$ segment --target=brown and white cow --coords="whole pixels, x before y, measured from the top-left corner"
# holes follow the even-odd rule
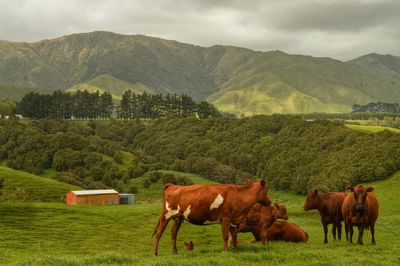
[[[378,217],[379,209],[379,204],[377,199],[375,195],[375,190],[372,186],[367,188],[362,185],[358,185],[354,188],[350,186],[346,189],[349,193],[346,197],[343,203],[342,209],[342,213],[345,221],[345,225],[346,239],[352,243],[353,233],[353,226],[357,226],[359,231],[358,240],[358,244],[362,245],[364,240],[362,240],[364,229],[370,229],[372,238],[372,244],[376,244],[375,237],[374,238],[375,230],[375,223]],[[350,230],[350,238],[349,240],[348,233]]]
[[[301,228],[296,224],[285,221],[275,221],[269,228],[263,229],[262,234],[262,241],[264,245],[268,241],[276,241],[297,242],[307,242],[308,238],[308,234]]]
[[[247,214],[245,218],[241,223],[238,228],[238,232],[251,232],[256,240],[254,241],[261,241],[262,239],[261,233],[263,228],[267,228],[271,226],[273,222],[279,219],[288,220],[288,213],[286,208],[283,203],[278,205],[276,203],[270,206],[265,206],[258,204],[253,205],[249,212]]]
[[[268,189],[264,179],[254,183],[246,178],[247,186],[216,184],[183,186],[168,184],[164,186],[162,211],[157,225],[153,234],[157,235],[154,245],[153,255],[157,255],[159,241],[169,221],[172,219],[174,222],[171,233],[173,249],[173,253],[177,254],[176,240],[179,229],[183,220],[185,220],[196,225],[203,225],[215,223],[220,223],[224,242],[224,251],[227,251],[227,244],[230,232],[232,236],[234,251],[237,247],[237,227],[241,222],[251,207],[256,203],[266,205],[270,204],[267,193]]]
[[[341,208],[342,208],[343,201],[346,196],[344,192],[335,192],[321,193],[316,189],[313,191],[308,192],[305,204],[304,205],[304,211],[315,210],[315,209],[319,211],[324,231],[324,243],[328,243],[327,235],[328,231],[328,223],[333,225],[332,231],[333,237],[336,241],[336,228],[338,233],[338,239],[341,240],[342,227],[341,222],[343,219]]]

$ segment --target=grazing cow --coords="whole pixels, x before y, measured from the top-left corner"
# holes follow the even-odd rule
[[[375,237],[374,238],[375,230],[375,223],[378,217],[379,208],[379,204],[377,199],[375,195],[375,190],[372,186],[367,188],[362,185],[358,185],[354,188],[350,186],[346,189],[349,193],[346,197],[343,203],[342,209],[342,213],[345,221],[345,226],[346,238],[349,242],[348,232],[350,231],[350,243],[352,243],[353,233],[353,226],[357,226],[359,231],[358,240],[357,244],[363,245],[363,240],[362,240],[364,229],[370,229],[372,238],[372,244],[376,244]]]
[[[335,192],[321,193],[316,189],[313,191],[308,192],[304,208],[305,211],[313,210],[317,209],[319,211],[324,231],[324,244],[328,243],[327,235],[328,231],[328,224],[333,224],[332,232],[334,240],[336,240],[336,228],[338,232],[338,239],[341,240],[342,227],[341,222],[343,218],[341,210],[343,201],[346,195],[342,192]]]
[[[216,184],[183,186],[168,184],[164,186],[162,211],[157,225],[154,232],[156,239],[154,245],[153,254],[157,255],[159,241],[169,221],[172,219],[174,222],[171,233],[173,253],[177,254],[176,240],[179,229],[183,220],[185,220],[196,225],[204,225],[214,223],[220,223],[224,242],[224,251],[227,251],[227,244],[230,231],[233,239],[233,249],[236,250],[237,246],[237,227],[241,222],[249,210],[256,202],[265,205],[271,205],[267,195],[268,189],[263,179],[258,182],[253,182],[246,178],[247,186]]]
[[[263,206],[259,204],[254,204],[250,210],[247,214],[245,218],[241,223],[238,228],[238,232],[250,232],[254,235],[255,241],[261,241],[262,239],[261,233],[263,228],[268,228],[275,220],[279,219],[288,220],[288,215],[287,210],[284,204],[274,204],[270,206]]]
[[[262,241],[264,245],[268,241],[276,241],[297,242],[307,242],[308,238],[308,234],[301,228],[296,224],[285,221],[276,221],[268,228],[264,228],[262,231]]]
[[[187,242],[185,241],[184,243],[187,251],[191,251],[194,250],[194,243],[191,241]]]

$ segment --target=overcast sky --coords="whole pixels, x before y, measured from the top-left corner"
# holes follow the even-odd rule
[[[88,0],[0,0],[0,39],[6,40],[31,42],[74,33],[102,30],[125,34],[145,34],[205,46],[219,44],[239,46],[261,51],[280,50],[290,53],[318,56],[327,56],[344,60],[373,52],[384,54],[400,55],[400,0],[394,0],[240,0],[202,0]]]

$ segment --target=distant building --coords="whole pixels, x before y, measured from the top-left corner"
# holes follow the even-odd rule
[[[119,194],[119,204],[135,204],[135,195],[133,194]]]
[[[69,205],[115,205],[119,204],[119,195],[117,191],[112,189],[107,189],[105,190],[85,190],[71,191],[66,193],[66,204]]]

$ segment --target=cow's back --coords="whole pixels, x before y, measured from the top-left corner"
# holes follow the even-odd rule
[[[270,241],[276,241],[297,242],[305,242],[308,240],[308,236],[306,232],[296,224],[284,221],[276,221],[268,228],[266,232],[267,240]]]

